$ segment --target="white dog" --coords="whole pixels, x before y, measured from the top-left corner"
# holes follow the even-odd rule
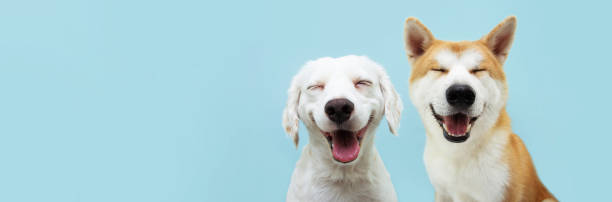
[[[395,135],[399,125],[400,115],[403,105],[383,68],[366,57],[350,55],[338,58],[323,58],[308,62],[294,78],[288,92],[288,102],[283,117],[283,126],[298,147],[298,120],[302,120],[310,134],[309,142],[305,147],[294,171],[287,195],[287,201],[398,201],[388,173],[374,145],[375,129],[385,114],[391,131]]]

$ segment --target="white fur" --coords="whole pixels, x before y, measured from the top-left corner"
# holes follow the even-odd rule
[[[450,201],[439,198],[449,198],[453,201],[489,201],[493,202],[502,200],[505,188],[508,182],[509,176],[509,169],[502,159],[503,151],[508,139],[508,134],[495,134],[490,144],[481,145],[483,150],[476,150],[473,148],[469,148],[454,151],[459,153],[455,155],[445,150],[443,145],[434,143],[428,139],[425,149],[424,156],[426,168],[430,179],[439,197],[437,201]]]
[[[457,84],[463,84],[471,86],[476,93],[476,99],[468,114],[470,116],[476,116],[482,112],[484,105],[484,101],[487,96],[488,92],[478,79],[478,78],[470,74],[470,70],[476,68],[482,59],[482,55],[475,50],[470,49],[461,53],[461,55],[457,55],[449,50],[441,50],[435,57],[442,68],[449,70],[448,74],[441,79],[438,79],[435,83],[436,87],[428,90],[433,90],[431,96],[433,106],[437,113],[444,116],[456,113],[451,108],[446,101],[446,89],[452,85]]]
[[[298,119],[302,121],[309,131],[309,142],[304,148],[300,159],[297,163],[291,181],[287,195],[287,201],[397,201],[396,194],[387,171],[373,143],[376,128],[382,117],[386,114],[390,129],[393,133],[397,132],[402,104],[386,73],[382,67],[364,56],[347,56],[338,58],[322,58],[307,63],[293,79],[289,92],[289,98],[283,117],[283,125],[297,146]],[[339,163],[333,159],[329,145],[322,132],[328,132],[341,128],[355,131],[365,127],[369,125],[362,140],[358,158],[349,163]],[[330,99],[345,98],[353,102],[355,107],[353,113],[347,122],[339,127],[327,118],[324,111],[325,105]],[[356,85],[355,82],[361,79],[371,81],[372,85],[368,86]],[[307,89],[314,85],[324,85],[323,88]],[[369,116],[373,117],[368,125]]]
[[[431,181],[436,191],[436,201],[484,201],[491,202],[503,200],[504,188],[508,182],[509,174],[507,165],[502,162],[502,154],[510,133],[502,131],[489,131],[495,123],[500,111],[505,104],[507,93],[503,81],[494,80],[488,74],[478,77],[470,73],[470,70],[476,68],[482,59],[482,54],[476,50],[470,49],[458,54],[448,50],[441,50],[435,58],[442,68],[447,69],[448,73],[442,76],[438,76],[439,72],[429,72],[423,77],[412,82],[410,86],[410,97],[420,114],[424,123],[427,135],[424,157],[425,164]],[[436,112],[441,115],[450,115],[455,113],[446,101],[445,92],[447,88],[454,84],[463,84],[471,86],[476,94],[476,99],[473,105],[468,111],[468,116],[479,116],[472,127],[469,139],[462,143],[451,143],[444,138],[442,129],[435,119],[429,106],[431,104]],[[490,138],[485,145],[481,145],[483,138]],[[496,133],[492,135],[483,136],[488,133]]]

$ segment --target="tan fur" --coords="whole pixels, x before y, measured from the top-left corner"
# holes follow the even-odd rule
[[[510,181],[506,191],[504,201],[509,202],[518,202],[541,201],[548,199],[548,201],[557,201],[542,183],[538,177],[530,156],[525,146],[520,138],[516,134],[512,133],[510,134],[508,143],[505,149],[504,160],[509,165],[510,175]],[[505,110],[503,108],[493,130],[505,130],[511,132],[510,118]]]
[[[507,57],[509,48],[503,44],[501,45],[491,42],[501,37],[492,35],[502,29],[513,29],[515,25],[511,27],[501,26],[510,23],[516,23],[515,17],[511,16],[494,28],[491,32],[480,39],[475,41],[464,41],[456,42],[444,41],[435,39],[429,30],[419,21],[415,18],[408,18],[406,23],[412,23],[420,27],[421,32],[426,32],[431,38],[428,43],[421,44],[423,49],[420,55],[414,53],[419,51],[411,50],[407,50],[409,59],[412,63],[412,73],[410,79],[411,83],[428,74],[436,73],[442,75],[446,73],[442,72],[433,72],[429,70],[440,68],[434,56],[441,50],[450,50],[458,54],[467,49],[474,49],[479,51],[484,57],[479,67],[487,71],[474,74],[477,76],[482,76],[482,74],[487,74],[497,81],[502,81],[507,89],[506,79],[503,69],[503,63]],[[541,182],[538,177],[530,156],[525,146],[521,140],[516,134],[512,133],[509,117],[504,107],[503,107],[495,125],[485,137],[479,142],[477,148],[490,142],[493,131],[504,130],[511,134],[505,148],[502,160],[508,164],[510,179],[504,194],[504,201],[512,202],[517,201],[557,201]],[[513,36],[506,36],[501,43],[512,43]],[[437,198],[441,196],[436,195]]]

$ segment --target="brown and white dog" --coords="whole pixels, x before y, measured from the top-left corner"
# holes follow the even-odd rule
[[[436,201],[481,201],[485,202],[504,201],[557,201],[554,197],[539,180],[530,156],[525,146],[517,135],[512,132],[509,117],[505,109],[508,92],[505,76],[502,66],[508,55],[514,36],[516,25],[516,18],[512,16],[507,18],[481,39],[476,41],[449,42],[435,39],[431,32],[416,18],[408,18],[405,23],[405,40],[408,57],[412,67],[410,81],[410,97],[419,112],[426,129],[426,143],[424,155],[425,164],[430,180],[436,191],[435,195]]]

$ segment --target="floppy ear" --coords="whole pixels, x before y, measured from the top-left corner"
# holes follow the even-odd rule
[[[500,64],[503,64],[507,57],[513,41],[516,27],[516,16],[510,16],[505,19],[499,24],[491,31],[481,39],[492,52],[496,57]]]
[[[286,107],[283,113],[283,127],[288,135],[292,138],[297,149],[299,140],[298,131],[299,119],[297,111],[300,95],[300,89],[296,81],[298,76],[294,77],[291,85],[288,91],[288,98]]]
[[[405,44],[409,60],[412,63],[414,63],[418,57],[422,56],[425,52],[431,45],[435,39],[432,34],[418,19],[413,17],[406,18],[405,27],[405,32],[404,34]]]
[[[391,133],[397,136],[397,132],[399,128],[399,124],[401,115],[401,111],[403,110],[403,105],[401,100],[399,96],[385,71],[384,71],[381,66],[380,71],[380,86],[381,90],[384,100],[384,111],[389,127]]]

